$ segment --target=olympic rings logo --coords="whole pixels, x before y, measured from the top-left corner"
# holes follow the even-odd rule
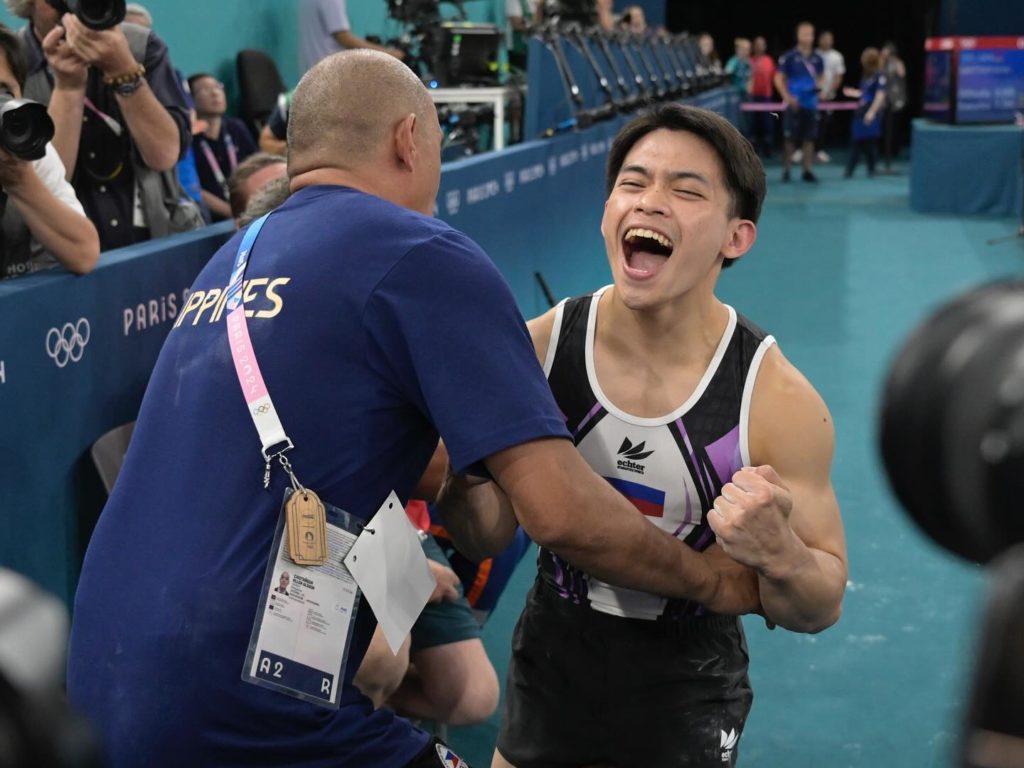
[[[91,330],[88,320],[81,317],[76,323],[67,322],[60,328],[51,328],[48,332],[46,338],[46,352],[58,368],[64,368],[70,362],[77,362],[82,358],[86,346],[90,340]]]
[[[252,409],[252,415],[266,415],[270,410],[270,406],[267,404],[262,404],[257,406]]]

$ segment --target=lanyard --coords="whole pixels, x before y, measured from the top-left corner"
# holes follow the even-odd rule
[[[811,76],[812,80],[817,81],[818,74],[816,70],[809,64],[806,57],[801,53],[801,61],[805,68]]]
[[[223,191],[224,198],[228,199],[229,191],[227,180],[220,165],[209,144],[205,138],[200,137],[200,146],[217,182]],[[237,153],[232,137],[226,128],[222,127],[226,147],[228,155],[229,172],[233,173],[238,164]]]
[[[95,106],[93,102],[86,96],[84,102],[85,107],[89,109],[99,117],[117,137],[121,137],[123,131],[123,127],[118,121]]]
[[[243,280],[252,248],[270,213],[253,222],[246,231],[237,252],[227,290],[226,310],[228,314],[226,321],[230,350],[240,384],[262,447],[261,452],[266,463],[263,487],[269,487],[270,470],[272,459],[277,458],[296,486],[301,489],[284,454],[294,446],[285,432],[266,386],[254,352],[248,330],[243,301]],[[275,452],[270,450],[278,445],[282,448]]]

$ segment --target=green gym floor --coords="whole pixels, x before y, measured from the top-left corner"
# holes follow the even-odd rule
[[[755,702],[740,744],[740,765],[776,768],[869,768],[951,766],[957,744],[985,585],[984,572],[941,551],[918,533],[888,493],[876,452],[876,422],[881,379],[897,346],[930,309],[969,286],[1001,276],[1019,275],[1024,264],[1024,240],[987,245],[985,240],[1013,233],[1017,223],[1011,218],[972,218],[916,214],[909,209],[907,167],[901,175],[865,179],[863,165],[852,180],[844,181],[839,158],[818,168],[821,184],[781,183],[778,165],[768,167],[769,188],[756,245],[743,261],[720,279],[718,295],[777,337],[784,353],[807,375],[829,404],[836,424],[837,446],[833,475],[846,527],[851,568],[842,618],[837,625],[816,637],[766,630],[760,621],[746,620]],[[511,633],[536,567],[532,555],[526,556],[484,633],[485,644],[502,680],[508,662]],[[449,730],[452,746],[476,768],[489,766],[499,720],[497,714],[486,724]],[[564,275],[554,263],[543,272],[558,295],[582,293],[609,282],[600,240],[582,245],[593,250],[593,271]]]

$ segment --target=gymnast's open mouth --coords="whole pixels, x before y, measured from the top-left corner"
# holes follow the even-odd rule
[[[652,277],[659,272],[672,254],[674,247],[673,241],[666,235],[653,229],[640,227],[630,227],[625,232],[622,243],[625,260],[625,270],[627,275],[635,279],[644,279]]]

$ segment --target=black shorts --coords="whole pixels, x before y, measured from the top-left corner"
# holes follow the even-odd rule
[[[818,136],[818,128],[819,124],[818,113],[816,109],[799,108],[795,110],[791,109],[786,109],[783,116],[783,132],[785,139],[799,143],[816,141]]]
[[[695,766],[735,766],[738,752],[738,741],[754,697],[747,673],[749,657],[739,618],[714,616],[677,621],[629,619],[607,615],[564,599],[537,580],[515,630],[501,727],[497,744],[499,752],[517,768],[578,768],[599,763],[619,768]]]

